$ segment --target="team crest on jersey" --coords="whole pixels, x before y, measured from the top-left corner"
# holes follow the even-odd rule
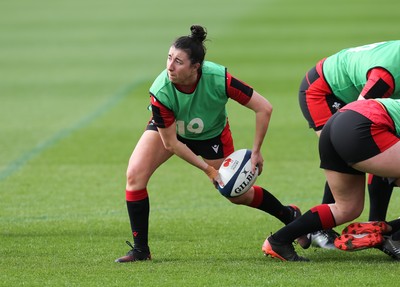
[[[338,102],[333,102],[335,103],[331,106],[337,110],[339,110],[341,108],[341,104]]]

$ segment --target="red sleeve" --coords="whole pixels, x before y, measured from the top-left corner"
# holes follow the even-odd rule
[[[368,72],[367,77],[367,81],[360,95],[367,99],[372,98],[386,98],[390,97],[393,93],[394,89],[394,81],[393,77],[386,69],[382,68],[373,68]]]
[[[246,105],[250,100],[253,93],[253,88],[245,83],[235,78],[230,74],[227,71],[227,91],[228,97],[229,97],[243,105]]]
[[[152,115],[153,113],[153,119],[155,123],[158,128],[166,128],[173,124],[175,122],[175,118],[174,114],[171,110],[167,108],[158,101],[157,100],[153,95],[150,95],[151,101]]]

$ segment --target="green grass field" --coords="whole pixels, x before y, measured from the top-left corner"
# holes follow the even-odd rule
[[[150,115],[147,110],[149,85],[164,67],[169,46],[175,37],[188,34],[190,25],[199,23],[207,27],[209,34],[207,59],[224,64],[232,74],[249,83],[273,104],[274,112],[264,147],[265,169],[257,183],[273,192],[284,204],[295,203],[304,211],[321,202],[324,182],[323,172],[318,167],[317,139],[302,117],[297,100],[298,86],[306,71],[320,59],[346,47],[399,38],[399,1],[325,1],[270,0],[184,2],[180,1],[130,1],[20,0],[0,1],[0,286],[360,286],[392,286],[398,283],[399,264],[377,249],[350,253],[313,248],[297,251],[313,261],[306,263],[285,263],[262,256],[261,246],[266,236],[282,227],[279,221],[256,210],[230,204],[216,192],[201,172],[174,157],[157,171],[148,187],[151,201],[150,238],[153,261],[117,265],[113,260],[129,250],[124,242],[131,239],[124,192],[126,163]],[[254,115],[236,104],[229,104],[229,115],[237,149],[252,146]],[[395,190],[388,212],[388,219],[398,218],[399,193]],[[364,212],[358,220],[368,220],[368,198]]]

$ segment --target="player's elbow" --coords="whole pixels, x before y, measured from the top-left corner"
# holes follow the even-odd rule
[[[273,108],[272,104],[267,101],[267,102],[264,108],[264,112],[270,116],[272,114]]]
[[[261,106],[260,106],[257,112],[264,115],[266,118],[270,118],[272,114],[273,110],[273,108],[271,104],[267,101]]]

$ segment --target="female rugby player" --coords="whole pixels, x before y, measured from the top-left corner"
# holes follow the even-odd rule
[[[328,120],[320,135],[319,143],[320,165],[325,172],[326,178],[336,202],[329,204],[321,204],[312,208],[302,216],[279,230],[266,239],[262,248],[265,254],[286,261],[309,261],[296,253],[292,244],[293,240],[301,235],[325,229],[330,229],[359,217],[363,210],[365,193],[365,173],[369,173],[384,177],[398,187],[400,183],[400,126],[400,100],[388,99],[371,99],[353,102],[343,107]],[[384,232],[391,232],[391,226],[385,224]],[[400,252],[399,245],[391,251]],[[369,240],[366,236],[363,240]]]
[[[261,153],[261,147],[268,128],[272,111],[272,105],[251,87],[231,75],[224,66],[204,60],[206,51],[205,47],[206,31],[202,26],[194,25],[191,29],[191,35],[179,37],[169,49],[166,68],[155,80],[150,88],[152,117],[131,155],[127,169],[126,192],[126,201],[134,244],[127,242],[131,249],[126,255],[115,260],[117,262],[128,262],[151,259],[151,255],[148,240],[149,210],[149,200],[147,186],[150,178],[157,168],[172,156],[176,155],[195,167],[205,172],[212,182],[218,180],[218,169],[225,158],[235,150],[226,111],[227,100],[232,99],[255,113],[255,132],[251,159],[253,171],[257,165],[261,174],[263,167],[263,157]],[[267,212],[286,224],[300,215],[300,210],[295,206],[285,206],[268,191],[258,186],[254,186],[242,195],[229,199],[232,203],[244,205]]]
[[[400,98],[399,86],[400,82],[400,41],[388,41],[345,49],[320,61],[311,69],[307,72],[300,86],[299,93],[299,103],[304,116],[308,122],[310,127],[314,129],[318,136],[329,118],[338,110],[346,104],[360,99],[381,98]],[[393,187],[387,180],[377,176],[369,175],[368,186],[370,200],[369,221],[381,221],[385,219]],[[338,234],[332,229],[318,231],[312,235],[313,245],[329,249],[334,248],[334,240]],[[326,183],[322,203],[327,204],[335,202],[329,187]]]

